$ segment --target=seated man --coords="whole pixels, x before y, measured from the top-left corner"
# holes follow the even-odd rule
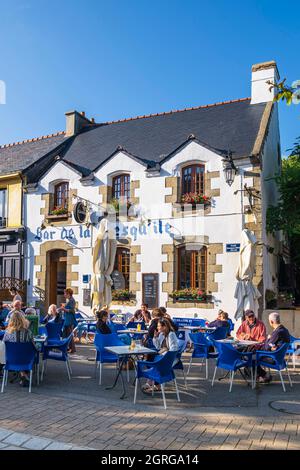
[[[251,310],[246,310],[245,315],[245,319],[240,326],[237,331],[236,335],[237,339],[244,340],[248,340],[260,342],[264,342],[266,339],[266,328],[264,324],[261,320],[257,319],[253,311]]]
[[[135,321],[135,322],[139,321],[143,321],[147,324],[150,323],[151,319],[151,314],[149,310],[148,309],[148,305],[144,303],[142,304],[141,305],[141,309],[139,309],[135,312],[134,316],[129,320],[131,321]]]
[[[288,330],[281,324],[280,319],[280,315],[276,312],[272,312],[269,316],[269,321],[270,325],[273,330],[263,345],[256,349],[267,351],[275,351],[281,347],[285,343],[290,343],[290,335]],[[271,375],[267,375],[266,371],[262,367],[258,366],[257,370],[257,374],[259,382],[266,383],[270,382],[272,378]],[[266,358],[266,362],[272,362],[272,358]]]

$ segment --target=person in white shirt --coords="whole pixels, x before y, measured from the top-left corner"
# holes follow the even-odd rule
[[[176,335],[168,319],[164,318],[159,320],[157,324],[157,329],[154,333],[153,343],[155,347],[159,350],[159,354],[164,354],[168,351],[178,351],[179,347],[178,346],[178,340]]]
[[[173,329],[171,324],[168,319],[164,318],[158,320],[157,325],[157,329],[154,333],[153,344],[158,351],[158,354],[163,355],[170,351],[178,351],[179,348],[178,341],[176,334]],[[148,381],[143,388],[144,393],[152,393],[152,387],[156,391],[161,391],[160,385],[151,381]],[[175,358],[174,365],[176,362]]]

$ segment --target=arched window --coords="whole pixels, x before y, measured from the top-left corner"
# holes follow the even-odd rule
[[[54,207],[58,209],[63,209],[67,210],[68,209],[69,187],[69,183],[67,182],[62,182],[57,184],[56,183],[54,190]]]
[[[204,165],[198,164],[195,164],[184,167],[182,170],[182,186],[181,184],[182,195],[189,193],[193,193],[204,194],[204,173],[205,169]]]
[[[125,198],[129,199],[130,197],[130,175],[128,174],[121,174],[119,175],[114,177],[112,181],[112,194],[113,198],[119,199],[121,198]]]
[[[128,248],[118,247],[117,250],[115,260],[114,270],[116,270],[120,272],[124,277],[125,281],[125,289],[129,289],[130,266],[130,251]]]
[[[188,250],[185,246],[178,249],[178,289],[193,288],[199,289],[206,292],[207,282],[206,284],[207,256],[207,251],[206,247],[202,247],[202,249],[198,250]]]

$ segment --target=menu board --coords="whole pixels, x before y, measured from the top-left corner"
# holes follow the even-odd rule
[[[146,274],[142,274],[142,301],[147,304],[150,309],[154,308],[159,306],[159,300],[158,296],[159,290],[159,277],[158,273],[150,273]]]
[[[83,289],[83,306],[91,306],[91,289]]]

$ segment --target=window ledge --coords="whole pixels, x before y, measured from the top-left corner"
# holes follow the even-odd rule
[[[173,210],[176,214],[180,213],[189,214],[200,214],[204,212],[204,214],[210,212],[211,208],[211,203],[207,204],[195,204],[197,205],[189,204],[183,204],[179,202],[175,202],[177,203],[172,203]]]
[[[65,214],[53,215],[51,214],[46,216],[46,219],[53,220],[60,220],[64,219],[67,220],[70,216],[71,218],[71,213],[67,213]]]
[[[110,309],[111,308],[115,305],[133,306],[134,306],[138,305],[137,304],[136,300],[132,300],[134,299],[130,300],[112,300]]]

